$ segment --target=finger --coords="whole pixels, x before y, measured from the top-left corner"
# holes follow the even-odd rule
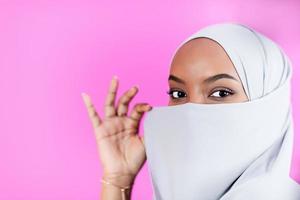
[[[138,103],[140,104],[136,104],[133,109],[130,115],[130,119],[131,118],[138,122],[138,124],[141,119],[144,113],[145,112],[146,112],[152,109],[152,107],[147,103]]]
[[[119,100],[118,103],[117,112],[118,116],[126,116],[128,111],[128,107],[130,102],[137,93],[138,89],[136,86],[134,87],[133,87],[125,92]]]
[[[141,140],[143,144],[144,145],[145,145],[144,140],[144,136],[141,136]]]
[[[111,81],[108,93],[106,97],[105,104],[104,103],[104,108],[105,116],[108,117],[112,117],[116,115],[115,102],[116,95],[118,87],[118,81],[117,76],[114,76],[112,80]]]
[[[85,105],[87,109],[89,117],[92,123],[93,127],[94,128],[98,127],[101,123],[101,120],[93,104],[92,103],[91,99],[86,93],[82,93],[82,97]]]

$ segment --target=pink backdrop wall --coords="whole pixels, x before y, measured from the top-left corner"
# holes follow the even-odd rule
[[[300,96],[299,92],[300,76],[300,56],[299,52],[300,34],[300,2],[296,0],[285,0],[251,1],[237,0],[212,2],[196,0],[171,2],[154,0],[148,2],[134,1],[17,1],[1,0],[0,5],[0,132],[0,199],[63,200],[99,199],[101,170],[91,125],[79,93],[86,92],[91,95],[101,116],[103,115],[102,107],[110,79],[115,74],[119,76],[120,82],[118,97],[130,87],[136,84],[140,85],[140,91],[129,107],[138,102],[148,102],[154,106],[167,104],[167,77],[172,53],[183,39],[204,26],[217,22],[236,21],[248,25],[265,34],[278,43],[288,54],[293,64],[293,112],[296,130],[292,175],[300,183]],[[136,180],[132,199],[151,199],[152,191],[146,163]]]

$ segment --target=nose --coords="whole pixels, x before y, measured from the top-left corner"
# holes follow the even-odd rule
[[[193,92],[195,93],[190,94],[188,101],[188,102],[193,103],[204,104],[206,103],[206,99],[205,99],[204,95],[198,92],[199,93]]]
[[[187,94],[187,98],[184,98],[184,100],[179,102],[174,102],[170,100],[169,101],[168,106],[172,105],[188,103],[206,104],[208,104],[207,99],[204,94],[196,90]]]

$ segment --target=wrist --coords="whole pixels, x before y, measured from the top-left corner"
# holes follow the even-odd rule
[[[121,187],[127,187],[133,185],[135,178],[136,175],[134,174],[130,174],[112,173],[103,173],[102,178],[103,179],[115,185],[117,185]]]

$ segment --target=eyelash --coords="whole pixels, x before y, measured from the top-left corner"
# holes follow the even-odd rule
[[[171,89],[167,91],[167,93],[171,98],[176,100],[180,98],[175,98],[172,96],[173,92],[178,92],[185,93],[181,91],[176,89]],[[186,98],[186,93],[185,96]]]
[[[213,97],[211,98],[218,99],[223,99],[229,96],[234,94],[234,91],[228,88],[223,88],[221,89],[215,89],[209,96]],[[172,96],[173,92],[177,92],[186,93],[177,89],[171,89],[167,91],[167,94],[173,99],[177,100],[181,98],[182,97],[176,98],[175,98]],[[215,93],[216,92],[225,92],[228,94],[224,97],[220,97],[210,96]],[[185,93],[184,97],[188,96]]]

